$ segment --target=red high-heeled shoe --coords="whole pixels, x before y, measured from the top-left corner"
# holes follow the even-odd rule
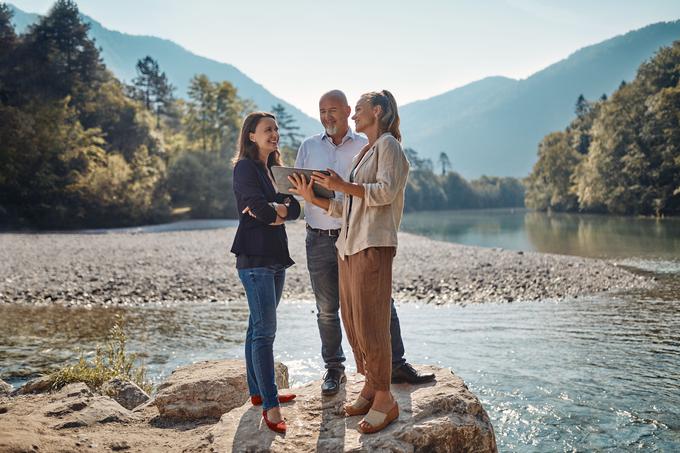
[[[279,403],[286,403],[291,401],[295,399],[297,395],[295,394],[280,394],[279,393],[278,398]],[[252,395],[251,398],[251,403],[256,406],[262,405],[263,401],[261,396],[259,395]]]
[[[282,420],[276,423],[269,421],[266,410],[263,410],[263,418],[266,424],[270,430],[283,434],[285,434],[287,428],[285,420]]]

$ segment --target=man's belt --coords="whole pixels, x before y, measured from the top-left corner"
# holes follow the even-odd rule
[[[313,228],[308,224],[306,226],[307,230],[308,230],[315,233],[319,235],[335,237],[339,236],[341,230],[339,229],[331,229],[329,230]]]

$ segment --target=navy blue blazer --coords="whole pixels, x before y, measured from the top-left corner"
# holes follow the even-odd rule
[[[276,221],[277,216],[275,209],[268,204],[272,202],[283,203],[289,201],[288,212],[286,220],[293,220],[298,218],[301,210],[299,202],[292,196],[277,193],[271,180],[267,174],[267,169],[261,164],[251,159],[241,159],[235,166],[233,172],[233,188],[239,213],[239,225],[230,251],[236,255],[244,255],[281,258],[282,262],[290,261],[287,237],[284,225],[268,225]],[[246,207],[250,208],[256,218],[242,212]]]

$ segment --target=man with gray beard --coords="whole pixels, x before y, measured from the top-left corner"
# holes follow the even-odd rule
[[[335,245],[342,224],[342,220],[329,216],[323,209],[307,203],[304,208],[307,232],[306,239],[306,248],[308,269],[317,307],[317,320],[322,346],[322,357],[325,363],[326,372],[323,378],[322,395],[334,395],[339,391],[341,383],[345,381],[344,365],[345,357],[341,344],[342,334],[339,312],[339,291],[337,253]],[[368,142],[367,139],[350,129],[348,120],[350,116],[351,109],[343,92],[339,90],[332,90],[322,96],[319,102],[320,120],[326,132],[306,138],[299,149],[294,167],[320,170],[331,169],[338,173],[346,181],[349,177],[352,160]],[[419,374],[404,358],[404,348],[401,336],[398,317],[392,300],[391,311],[392,383],[406,382],[415,384],[433,381],[434,374]]]

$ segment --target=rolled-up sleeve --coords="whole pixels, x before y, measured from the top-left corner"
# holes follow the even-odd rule
[[[384,141],[380,144],[380,148],[376,149],[378,156],[378,167],[376,175],[376,182],[363,184],[365,192],[364,197],[364,201],[368,207],[384,206],[392,203],[398,194],[404,187],[408,176],[409,166],[408,162],[399,142],[392,138]]]
[[[343,205],[343,199],[329,199],[329,206],[326,212],[329,215],[333,217],[338,217],[336,218],[342,217]]]
[[[233,177],[233,188],[239,202],[239,216],[243,210],[248,206],[258,221],[268,224],[275,222],[277,218],[276,210],[270,205],[265,196],[259,183],[259,177],[255,166],[257,164],[247,159],[238,162],[234,168]]]

